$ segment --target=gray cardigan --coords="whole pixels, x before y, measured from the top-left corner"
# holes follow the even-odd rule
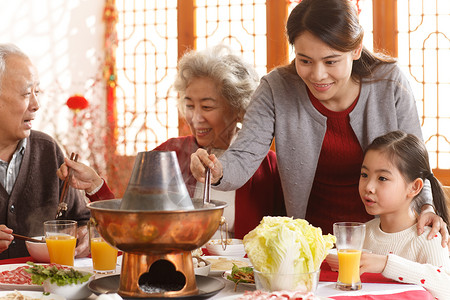
[[[223,177],[219,185],[213,187],[222,190],[233,190],[239,188],[250,178],[266,155],[274,137],[280,175],[285,199],[287,214],[301,219],[305,217],[309,197],[323,140],[326,130],[326,118],[314,108],[308,96],[306,86],[299,76],[284,66],[274,70],[262,78],[245,115],[243,125],[236,140],[220,159],[224,169]],[[362,81],[359,99],[354,109],[350,114],[350,123],[363,150],[376,137],[394,130],[401,130],[422,137],[416,105],[412,91],[406,78],[395,64],[378,67],[371,78]]]

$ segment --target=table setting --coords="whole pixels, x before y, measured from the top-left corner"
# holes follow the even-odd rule
[[[26,242],[30,257],[13,258],[0,261],[0,291],[12,293],[33,293],[32,299],[80,300],[85,299],[111,300],[130,299],[213,299],[217,300],[248,299],[274,299],[334,300],[434,299],[422,286],[397,283],[378,274],[359,274],[359,264],[364,236],[364,224],[351,222],[335,223],[334,234],[322,235],[322,230],[309,224],[306,220],[287,217],[264,217],[258,225],[240,240],[221,235],[221,239],[210,239],[226,223],[222,215],[227,202],[209,199],[210,184],[205,184],[204,197],[198,201],[191,200],[184,183],[174,152],[151,151],[138,153],[126,192],[122,199],[104,200],[87,203],[92,216],[88,223],[91,257],[74,259],[75,252],[77,224],[70,220],[49,220],[44,223],[44,243],[37,236]],[[338,266],[327,258],[337,254]]]
[[[329,265],[324,261],[321,266],[320,277],[316,291],[316,295],[321,299],[350,300],[371,299],[376,300],[399,299],[433,299],[430,294],[421,287],[414,285],[397,283],[391,280],[384,278],[379,274],[366,273],[361,275],[362,289],[357,291],[340,291],[335,288],[338,274],[336,271],[332,271]],[[235,283],[227,279],[222,275],[230,270],[221,273],[211,274],[207,275],[223,283],[223,288],[214,295],[208,298],[214,300],[229,300],[238,299],[243,296],[246,291],[256,291],[255,284],[247,284],[243,283],[236,286]],[[0,283],[0,297],[11,291],[16,290],[34,298],[62,300],[66,298],[58,295],[53,297],[43,295],[42,290],[37,287],[31,287],[23,285],[11,285]],[[36,261],[32,256],[26,257],[0,260],[0,273],[8,270],[12,270],[25,265],[27,261]],[[93,267],[92,258],[75,258],[74,263],[74,268],[86,271],[93,272]],[[115,275],[120,274],[122,261],[122,255],[118,255],[115,273]],[[101,297],[93,292],[87,299],[93,300]],[[111,276],[107,274],[94,274],[95,279]],[[207,260],[210,256],[217,260],[218,256],[208,255],[204,247],[206,255],[201,256]],[[236,257],[228,256],[232,260]],[[121,296],[116,295],[116,300]],[[227,256],[220,256],[226,258]]]

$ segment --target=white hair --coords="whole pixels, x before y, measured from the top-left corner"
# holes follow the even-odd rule
[[[206,77],[211,79],[216,83],[219,93],[226,99],[233,110],[242,116],[245,112],[250,102],[251,97],[259,82],[259,77],[254,67],[244,61],[243,57],[233,54],[229,46],[221,44],[216,46],[199,51],[191,51],[183,55],[178,64],[178,72],[174,84],[174,88],[179,94],[178,103],[178,107],[181,113],[185,115],[184,97],[187,86],[193,78]]]
[[[13,44],[7,43],[0,43],[0,94],[1,92],[2,82],[2,78],[4,73],[6,69],[6,60],[9,55],[16,55],[28,58],[28,57],[20,48]]]

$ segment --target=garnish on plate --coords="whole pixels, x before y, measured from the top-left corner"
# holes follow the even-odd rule
[[[253,268],[248,266],[244,267],[238,267],[237,265],[233,264],[232,270],[230,275],[227,276],[227,279],[232,281],[235,282],[235,289],[234,289],[236,292],[237,285],[240,283],[255,283],[254,276]]]
[[[61,266],[55,264],[51,265],[38,265],[31,262],[26,263],[31,266],[25,271],[31,274],[32,284],[42,285],[45,280],[49,279],[51,283],[55,283],[59,286],[82,283],[88,281],[92,274],[90,273],[83,273],[72,268],[65,268]]]

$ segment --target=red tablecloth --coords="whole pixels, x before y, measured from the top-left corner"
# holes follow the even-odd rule
[[[35,262],[35,260],[30,256],[26,257],[13,258],[0,260],[0,265],[7,264],[16,264],[25,263],[29,261]]]
[[[366,295],[344,296],[333,296],[328,298],[338,300],[394,300],[392,299],[399,300],[433,300],[435,299],[429,292],[425,291],[421,291],[415,290],[417,291],[407,291],[399,293],[392,294],[386,295]]]

